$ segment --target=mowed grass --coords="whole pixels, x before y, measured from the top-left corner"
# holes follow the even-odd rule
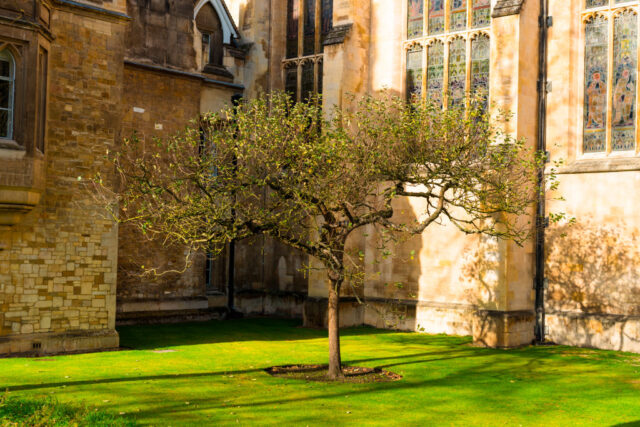
[[[196,324],[120,327],[121,345],[132,349],[123,351],[32,359],[0,359],[0,390],[8,390],[8,396],[22,398],[52,397],[61,403],[84,405],[144,424],[161,425],[218,425],[222,424],[335,425],[350,423],[360,425],[552,425],[640,425],[640,355],[563,347],[535,347],[513,350],[494,350],[472,347],[468,338],[390,332],[366,328],[347,329],[343,333],[343,356],[345,363],[368,367],[382,367],[405,376],[400,382],[363,384],[329,384],[271,377],[262,370],[273,365],[326,363],[326,331],[299,328],[296,321],[258,319],[243,319]]]

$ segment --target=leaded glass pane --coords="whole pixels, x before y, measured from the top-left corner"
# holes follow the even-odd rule
[[[10,81],[0,80],[0,108],[8,109],[10,107],[11,83]]]
[[[325,38],[330,31],[332,27],[333,21],[333,0],[322,0],[322,19],[321,26],[322,40],[324,41]],[[317,53],[322,53],[321,51]]]
[[[449,102],[450,106],[456,106],[463,102],[465,97],[466,75],[466,43],[464,39],[460,38],[457,38],[450,43],[449,52]]]
[[[8,61],[0,59],[0,77],[5,77],[9,78],[11,74],[11,65]]]
[[[473,4],[472,15],[473,22],[472,24],[473,28],[481,28],[490,26],[491,20],[491,0],[473,0]]]
[[[472,41],[471,48],[471,81],[472,91],[485,96],[488,92],[489,88],[490,58],[490,38],[486,35],[480,35]]]
[[[407,84],[407,98],[411,99],[414,97],[420,97],[422,93],[423,71],[422,61],[423,59],[423,51],[422,47],[418,47],[407,52],[407,58],[406,62],[407,74],[406,80]]]
[[[613,76],[613,92],[612,145],[612,150],[617,151],[631,150],[635,149],[636,111],[637,57],[637,15],[629,10],[616,17],[614,21],[614,34],[613,47],[614,51]]]
[[[467,12],[466,8],[467,4],[467,0],[450,0],[450,31],[457,31],[466,29],[467,25]]]
[[[424,0],[408,0],[408,26],[407,35],[409,39],[419,37],[423,35],[424,17]]]
[[[298,29],[300,13],[300,0],[288,0],[287,19],[287,58],[293,58],[298,56]]]
[[[9,125],[9,112],[5,110],[0,110],[0,138],[7,138],[9,137],[8,133]]]
[[[445,19],[444,0],[429,0],[428,28],[429,35],[442,34],[445,28]]]
[[[285,90],[294,102],[297,100],[297,68],[293,67],[295,68],[290,68],[285,70]]]
[[[606,150],[606,129],[607,121],[606,117],[607,107],[607,60],[608,42],[607,19],[598,15],[586,24],[585,33],[585,92],[584,135],[583,148],[585,153],[601,152]]]
[[[428,100],[438,105],[442,106],[442,100],[444,85],[444,45],[441,41],[437,41],[428,47],[427,83],[427,96]]]
[[[608,5],[609,1],[610,0],[587,0],[587,8],[592,8],[604,6]]]
[[[302,84],[301,101],[308,101],[314,92],[314,62],[308,61],[302,66]]]
[[[315,53],[315,23],[316,11],[315,0],[305,0],[304,39],[304,44],[303,55],[311,55]]]

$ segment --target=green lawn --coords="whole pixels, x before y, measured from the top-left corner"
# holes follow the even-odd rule
[[[404,379],[398,382],[363,384],[310,383],[271,377],[262,370],[269,366],[296,363],[324,363],[326,359],[326,332],[299,328],[294,321],[247,319],[195,324],[119,328],[121,344],[132,350],[36,359],[0,359],[0,390],[8,390],[10,397],[52,396],[60,402],[84,405],[133,419],[142,424],[165,425],[244,424],[335,425],[343,423],[413,425],[613,425],[640,425],[640,355],[559,347],[542,347],[503,351],[472,347],[468,338],[396,333],[363,328],[345,330],[343,334],[343,357],[346,363],[370,367],[381,367],[403,375]]]

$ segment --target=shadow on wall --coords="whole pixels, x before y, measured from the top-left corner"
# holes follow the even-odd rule
[[[621,222],[615,224],[603,225],[588,221],[583,221],[573,225],[560,225],[552,227],[547,234],[546,275],[549,282],[546,300],[551,339],[561,343],[636,351],[640,350],[640,237],[637,230],[631,229]]]
[[[503,299],[500,290],[500,279],[499,272],[501,261],[500,241],[496,237],[486,236],[479,236],[475,247],[465,253],[460,281],[470,284],[465,295],[466,302],[472,309],[472,329],[474,338],[477,343],[486,346],[497,346],[497,326],[491,317],[478,315],[482,312],[494,311],[499,309],[499,302]]]

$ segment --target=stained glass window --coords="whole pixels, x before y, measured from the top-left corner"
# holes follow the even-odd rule
[[[298,56],[298,29],[300,13],[300,0],[288,0],[287,21],[287,50],[286,54],[287,58],[293,58]]]
[[[591,8],[604,6],[608,5],[609,0],[587,0],[587,8]]]
[[[6,49],[0,52],[0,139],[12,139],[13,122],[14,94],[15,64],[12,56]]]
[[[612,104],[613,111],[612,122],[612,151],[631,150],[635,149],[636,112],[637,60],[637,16],[634,12],[626,11],[616,17],[614,23],[613,54],[614,54]]]
[[[424,18],[424,0],[408,0],[408,7],[407,11],[408,15],[407,36],[410,39],[417,37],[423,36]]]
[[[597,15],[586,24],[585,35],[585,70],[584,141],[584,153],[606,151],[607,101],[606,97],[607,93],[608,43],[607,18]]]
[[[305,4],[304,17],[304,44],[303,55],[310,55],[314,54],[316,49],[315,38],[315,29],[316,7],[316,0],[304,0]]]
[[[438,40],[433,43],[428,47],[427,52],[427,100],[436,104],[442,106],[442,102],[444,86],[444,43]]]
[[[491,0],[473,0],[472,19],[472,28],[481,28],[490,26],[491,20]]]
[[[407,88],[407,98],[410,99],[414,97],[420,97],[422,93],[423,67],[422,63],[423,57],[423,51],[422,47],[417,47],[407,52],[406,66],[407,70],[406,82]]]
[[[471,88],[474,93],[479,93],[485,96],[488,92],[489,88],[490,56],[490,40],[489,36],[482,34],[472,40],[471,47]]]
[[[449,102],[450,106],[456,106],[463,102],[465,97],[466,75],[466,43],[464,39],[460,38],[456,38],[450,43],[449,50],[449,86],[448,90],[449,96]]]
[[[445,27],[445,9],[444,0],[429,0],[428,25],[428,31],[429,35],[433,35],[440,34],[444,33]]]
[[[449,27],[450,31],[456,31],[465,30],[467,26],[467,12],[466,8],[467,4],[467,0],[450,0],[450,20]]]

